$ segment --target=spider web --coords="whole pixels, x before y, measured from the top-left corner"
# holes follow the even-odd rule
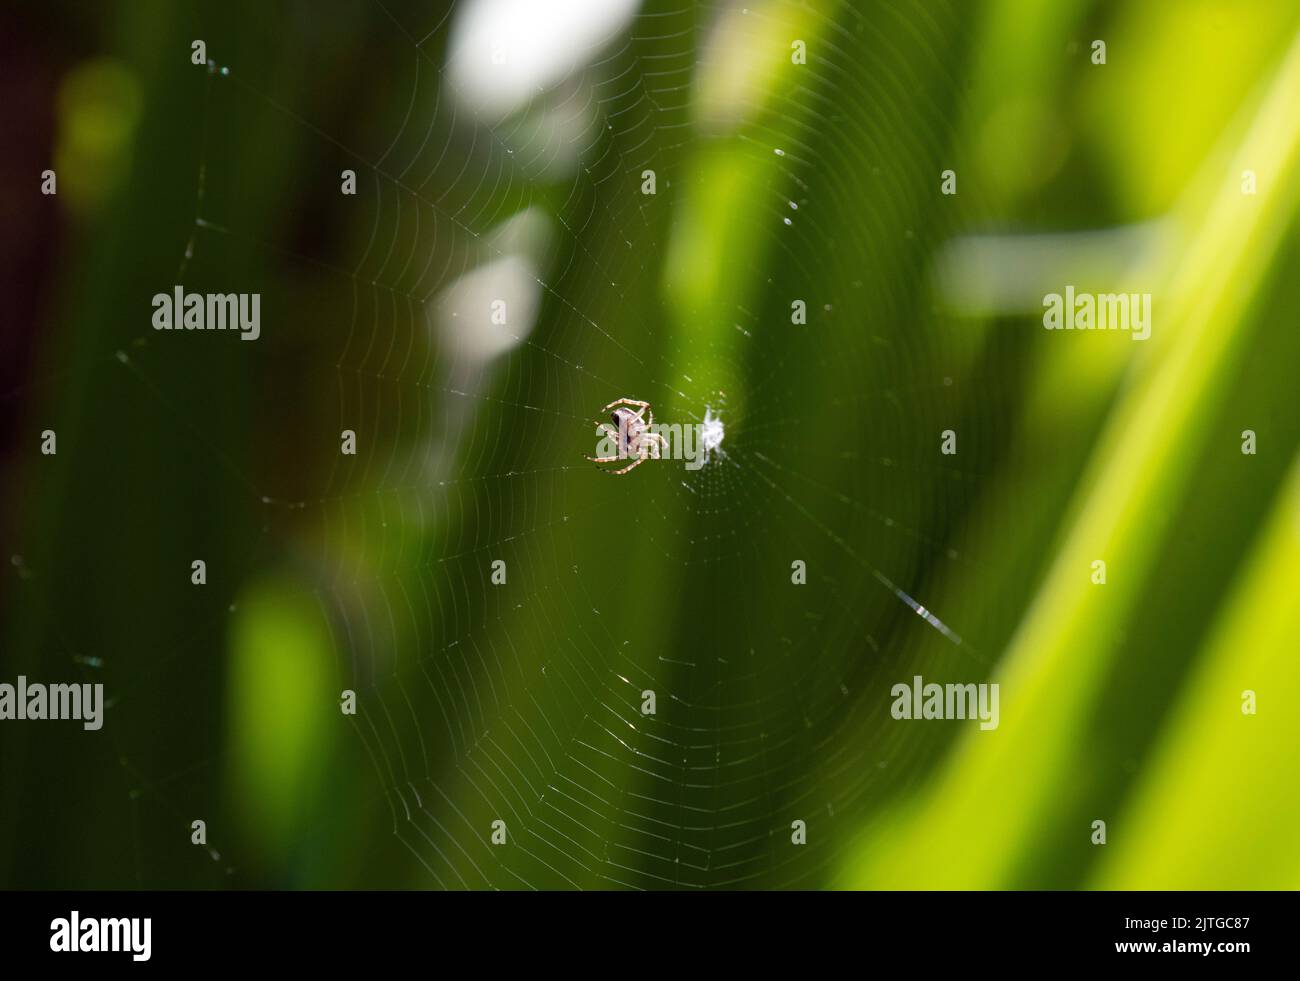
[[[276,63],[238,58],[253,45],[209,31],[193,222],[177,281],[202,291],[209,267],[235,265],[263,295],[263,338],[241,345],[269,440],[295,459],[295,467],[248,473],[210,443],[216,466],[232,474],[272,553],[289,558],[332,626],[342,686],[359,692],[352,725],[418,884],[449,888],[808,886],[824,884],[837,850],[883,797],[920,778],[936,735],[888,724],[888,686],[917,672],[981,673],[978,608],[929,611],[953,570],[977,568],[947,538],[978,474],[938,454],[939,435],[970,398],[935,317],[910,287],[929,248],[949,230],[914,228],[916,188],[936,186],[938,167],[908,174],[891,158],[936,159],[949,137],[944,106],[907,120],[908,59],[941,66],[946,50],[939,24],[919,4],[804,12],[821,44],[794,76],[787,56],[766,108],[742,100],[741,161],[771,171],[741,220],[761,249],[732,261],[751,288],[699,316],[726,322],[729,332],[670,331],[675,312],[663,303],[664,267],[697,157],[713,138],[691,113],[699,64],[731,17],[778,24],[785,7],[669,2],[644,4],[627,24],[577,56],[584,67],[503,120],[475,110],[448,67],[448,45],[463,5],[376,3],[335,31],[295,7]],[[710,409],[727,427],[720,453],[699,471],[657,460],[615,479],[589,465],[601,407],[619,396],[650,401],[660,422],[700,423]],[[334,64],[365,52],[390,66],[340,113],[325,82]],[[299,223],[272,238],[250,225],[245,198],[290,195]],[[122,355],[137,382],[166,397],[166,354],[155,343]],[[249,187],[236,150],[262,140],[282,175],[278,187]],[[500,294],[530,313],[493,326],[481,301]],[[880,23],[907,28],[912,45],[882,58]],[[864,181],[878,186],[870,214],[843,217]],[[357,196],[339,195],[339,174],[356,171]],[[356,432],[356,456],[337,452],[342,430]],[[791,299],[805,299],[808,324],[791,323]],[[790,843],[794,820],[808,825],[808,845]],[[807,563],[807,585],[792,583],[793,561]],[[657,172],[656,194],[641,193],[646,168]],[[493,822],[505,822],[506,844],[492,843]],[[506,583],[492,582],[494,561],[505,562]]]

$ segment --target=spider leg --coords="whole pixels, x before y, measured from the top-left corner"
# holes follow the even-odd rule
[[[652,457],[651,451],[654,445],[654,441],[651,433],[643,433],[638,436],[632,449],[638,457],[642,459],[657,458],[657,453]]]
[[[607,423],[599,423],[597,426],[597,433],[603,433],[613,439],[615,446],[621,446],[619,430]],[[621,455],[612,457],[600,458],[586,457],[586,459],[596,462],[610,462],[622,459],[626,457]]]
[[[644,461],[645,457],[638,457],[629,465],[619,470],[607,471],[603,471],[614,476],[626,474],[631,470],[638,466]]]
[[[654,423],[653,410],[647,405],[642,411],[647,413],[648,419],[645,431],[642,438],[649,441],[653,441],[664,442],[662,435],[654,430]],[[656,451],[655,458],[659,458],[660,454]]]
[[[659,447],[668,448],[667,441],[658,433],[646,432],[639,435],[635,441],[629,448],[629,455],[635,454],[641,462],[647,459],[662,459],[662,451]]]
[[[643,408],[649,408],[649,403],[644,401],[625,398],[619,398],[605,406],[603,411],[608,411],[616,406],[621,405],[637,406]]]

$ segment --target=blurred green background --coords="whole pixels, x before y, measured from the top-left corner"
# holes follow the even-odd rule
[[[1292,2],[668,2],[530,5],[492,2],[151,2],[32,5],[11,13],[4,40],[3,223],[6,561],[0,680],[103,682],[106,726],[7,721],[0,730],[0,884],[12,887],[553,888],[1294,888],[1300,884],[1300,479],[1297,368],[1300,9]],[[651,401],[659,422],[724,421],[723,451],[698,473],[658,460],[616,479],[587,464],[602,406],[620,396]],[[178,284],[193,292],[260,292],[261,338],[152,331],[150,297]],[[1041,298],[1065,288],[1152,294],[1152,337],[1043,331]],[[890,686],[914,677],[1001,685],[1001,725],[891,719]],[[952,638],[917,616],[900,593],[936,614]],[[44,169],[57,172],[58,194],[39,194]]]

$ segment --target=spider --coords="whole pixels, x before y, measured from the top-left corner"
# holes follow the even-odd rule
[[[652,428],[654,424],[653,413],[648,402],[620,397],[603,408],[607,413],[612,409],[611,419],[614,424],[604,423],[598,425],[598,431],[612,437],[619,452],[615,456],[587,457],[591,462],[602,463],[614,462],[635,455],[635,461],[622,469],[603,471],[612,475],[624,475],[649,457],[660,458],[661,448],[668,448],[667,440]],[[631,407],[640,407],[636,412]]]

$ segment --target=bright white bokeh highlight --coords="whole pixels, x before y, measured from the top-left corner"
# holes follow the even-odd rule
[[[636,13],[640,0],[474,0],[462,6],[452,29],[447,67],[449,78],[459,98],[485,118],[500,119],[520,109],[539,94],[556,85],[593,61],[601,48],[625,29]]]

